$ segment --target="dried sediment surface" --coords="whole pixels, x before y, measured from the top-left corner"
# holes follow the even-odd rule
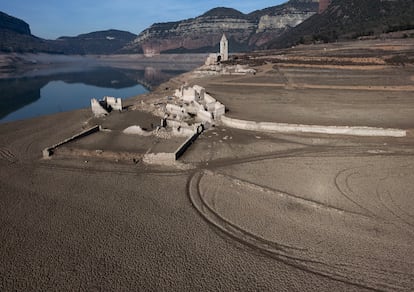
[[[341,126],[362,126],[410,129],[414,128],[414,108],[413,104],[414,84],[414,69],[411,59],[414,48],[414,40],[408,40],[402,42],[390,41],[382,46],[374,42],[365,42],[325,45],[305,46],[286,51],[259,53],[240,57],[240,62],[250,64],[258,73],[253,76],[221,76],[193,80],[204,86],[209,93],[226,105],[227,115],[232,118],[262,122]],[[387,62],[399,58],[403,60],[401,64]]]
[[[0,269],[0,290],[72,290],[233,291],[237,290],[258,291],[413,291],[413,278],[414,203],[413,198],[414,133],[401,138],[381,137],[355,137],[308,134],[288,134],[248,132],[219,126],[203,133],[180,159],[193,167],[150,166],[137,163],[89,158],[58,155],[47,160],[41,159],[42,149],[77,133],[94,122],[88,109],[0,125]],[[207,90],[226,97],[229,91],[243,102],[243,113],[255,115],[261,120],[270,116],[261,116],[255,109],[266,108],[247,89],[238,85],[217,86],[217,80],[209,78],[197,81],[211,82]],[[130,100],[131,108],[140,104],[143,98],[155,102],[168,93],[177,81],[173,80],[152,94]],[[411,108],[410,99],[401,93],[393,104],[392,99],[382,107]],[[153,116],[136,112],[125,118],[131,121],[137,120],[150,126]],[[122,114],[114,113],[113,118],[105,121],[107,128],[122,129]],[[309,99],[308,106],[315,109],[312,90],[300,89]],[[410,120],[402,114],[394,123],[411,127]],[[106,135],[108,152],[120,142]],[[339,95],[331,104],[347,104],[342,100],[351,96]],[[292,78],[303,78],[303,71],[291,71]],[[287,100],[271,102],[266,106],[283,105]],[[256,86],[266,98],[268,88]],[[294,87],[287,87],[291,97],[294,102]],[[268,64],[269,74],[274,74],[274,64]],[[97,141],[81,140],[86,151],[88,143]],[[230,108],[229,114],[235,113],[236,101]],[[370,116],[364,117],[361,106],[361,120],[366,122]],[[319,124],[325,116],[313,117]],[[268,93],[268,101],[279,96]],[[303,98],[304,116],[308,112]],[[330,101],[327,95],[320,106]],[[348,103],[358,104],[357,98]],[[246,89],[244,96],[237,92]],[[362,94],[356,89],[351,94]]]
[[[388,159],[384,157],[351,158],[329,157],[315,160],[311,157],[270,159],[201,173],[191,181],[195,185],[191,188],[194,201],[200,212],[209,222],[239,241],[252,246],[279,260],[284,261],[301,269],[358,286],[381,290],[405,290],[414,285],[411,263],[405,257],[414,252],[411,242],[413,237],[411,208],[413,203],[410,193],[414,186],[413,160],[407,161],[405,157]],[[315,175],[314,164],[322,164]],[[398,174],[393,173],[398,169]]]
[[[121,164],[91,160],[86,164],[82,158],[40,160],[43,145],[53,144],[57,133],[63,137],[83,126],[74,122],[88,116],[83,111],[0,125],[1,149],[7,149],[16,157],[16,161],[1,158],[0,163],[1,196],[0,215],[2,242],[1,248],[1,290],[68,290],[119,289],[132,290],[138,287],[148,290],[230,290],[247,289],[273,290],[275,286],[290,290],[316,288],[330,290],[337,288],[347,289],[348,285],[312,274],[266,257],[215,232],[197,213],[189,202],[186,185],[192,171],[169,170],[162,168],[148,168],[141,165]]]

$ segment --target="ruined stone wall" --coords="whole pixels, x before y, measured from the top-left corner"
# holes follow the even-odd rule
[[[43,157],[44,158],[48,158],[52,155],[56,148],[57,148],[63,145],[76,140],[87,136],[100,131],[101,127],[97,125],[89,129],[85,130],[66,139],[51,146],[46,148],[42,151]]]
[[[245,130],[269,132],[290,132],[313,133],[361,136],[377,136],[400,137],[405,137],[407,133],[405,130],[386,128],[381,128],[358,126],[353,127],[349,126],[329,126],[309,125],[293,124],[281,123],[259,122],[235,119],[224,116],[222,116],[221,121],[224,126]]]
[[[204,126],[200,125],[196,128],[198,129],[193,133],[193,135],[188,138],[185,142],[178,147],[174,154],[175,155],[175,159],[178,160],[192,144],[204,130]]]

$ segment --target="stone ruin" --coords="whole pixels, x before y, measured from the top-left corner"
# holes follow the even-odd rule
[[[207,93],[203,87],[196,85],[192,86],[182,86],[176,90],[173,96],[167,98],[165,103],[158,103],[158,115],[162,116],[160,124],[155,130],[150,133],[143,130],[138,126],[131,127],[125,132],[146,135],[152,135],[166,139],[173,137],[185,137],[194,136],[194,134],[199,132],[200,127],[204,130],[220,122],[221,118],[225,113],[225,106]]]
[[[178,100],[178,104],[176,105],[167,104],[166,108],[166,112],[182,119],[193,117],[207,127],[219,121],[221,117],[225,112],[225,106],[219,102],[205,91],[203,87],[196,85],[189,87],[181,86],[181,88],[176,90],[174,95]]]
[[[92,99],[91,100],[91,108],[93,113],[95,117],[99,117],[104,116],[108,114],[113,110],[122,111],[122,99],[113,97],[105,96],[102,100],[98,100],[94,98]]]
[[[205,65],[207,66],[212,65],[216,65],[220,63],[222,61],[227,61],[228,59],[228,50],[229,46],[228,45],[228,41],[224,33],[223,35],[220,42],[220,53],[215,53],[209,54],[208,58],[206,60]]]
[[[206,60],[204,65],[200,67],[200,69],[195,71],[196,73],[204,75],[239,75],[256,74],[256,70],[252,69],[247,66],[237,65],[225,65],[220,62],[229,60],[229,46],[228,41],[224,33],[220,42],[220,53],[215,53],[209,54]]]
[[[163,115],[159,129],[166,131],[173,136],[185,136],[194,133],[195,129],[201,124],[205,130],[219,122],[221,118],[225,113],[225,106],[209,94],[208,94],[204,88],[198,85],[192,86],[182,86],[176,90],[173,97],[169,97],[166,103],[159,108],[161,116]],[[101,117],[107,115],[113,110],[122,111],[122,100],[118,98],[106,96],[100,100],[93,98],[91,104],[92,111],[95,117]],[[137,128],[133,130],[139,132]]]
[[[202,87],[198,85],[188,86],[182,85],[172,96],[168,96],[160,102],[155,103],[147,108],[142,100],[141,103],[142,107],[161,117],[161,124],[154,129],[150,131],[138,125],[131,125],[122,130],[123,134],[142,136],[137,141],[146,147],[147,144],[154,145],[151,141],[151,137],[158,139],[156,144],[158,148],[151,146],[146,153],[108,152],[111,157],[133,157],[137,159],[134,155],[138,155],[142,161],[152,164],[170,164],[175,162],[198,137],[203,131],[216,124],[220,123],[225,113],[225,106],[213,97]],[[102,100],[91,99],[91,106],[94,116],[99,117],[107,115],[114,110],[122,111],[122,100],[118,98],[105,96]],[[66,143],[93,133],[100,131],[110,135],[112,130],[97,126],[86,133],[81,133],[75,137],[53,146],[46,149],[43,154],[48,157],[53,153],[54,149]],[[177,147],[177,140],[180,144]]]

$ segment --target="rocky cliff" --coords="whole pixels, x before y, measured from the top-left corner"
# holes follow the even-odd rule
[[[230,8],[215,8],[198,17],[176,22],[157,23],[145,30],[137,36],[128,32],[113,30],[103,31],[80,35],[75,37],[62,37],[55,40],[47,40],[31,35],[29,25],[21,20],[0,12],[0,51],[7,52],[41,52],[65,54],[103,54],[126,53],[144,53],[148,55],[163,53],[213,52],[218,50],[220,38],[226,32],[230,47],[233,52],[255,49],[275,38],[289,28],[297,25],[314,14],[318,9],[318,0],[292,0],[287,3],[246,14]]]
[[[257,21],[257,30],[251,37],[249,44],[255,49],[259,48],[264,44],[274,39],[287,30],[298,25],[316,13],[319,7],[319,0],[292,0],[284,4],[268,8],[261,10],[255,11],[249,14],[249,17]]]
[[[35,37],[31,35],[29,24],[19,19],[9,15],[0,11],[0,51],[7,52],[27,52],[44,51],[48,51],[48,46],[47,42],[41,39]]]
[[[22,20],[18,19],[0,11],[0,29],[5,30],[7,30],[21,34],[30,35],[31,33],[30,28],[28,24]]]
[[[161,52],[188,52],[209,51],[214,50],[217,46],[224,31],[229,35],[231,45],[239,47],[245,47],[251,34],[256,28],[254,22],[250,20],[247,16],[236,10],[228,8],[215,8],[198,17],[177,22],[161,23],[157,23],[142,32],[126,49],[133,52],[143,50],[146,55],[157,54]]]
[[[7,52],[25,52],[32,51],[38,48],[44,48],[45,46],[44,42],[41,40],[32,36],[29,25],[24,21],[9,15],[0,11],[0,51]]]
[[[268,43],[264,48],[277,48],[286,47],[302,43],[329,42],[333,42],[339,40],[349,40],[361,38],[369,38],[386,37],[386,33],[414,29],[414,0],[332,0],[330,5],[323,13],[314,15],[299,25],[287,31]],[[407,32],[404,37],[414,37],[411,32]]]
[[[223,33],[226,33],[232,51],[240,51],[254,49],[267,42],[272,38],[281,33],[287,28],[295,26],[316,13],[318,9],[318,0],[292,0],[282,5],[276,6],[246,14],[240,12],[234,9],[221,7],[213,9],[198,17],[177,22],[161,23],[157,23],[140,33],[136,39],[130,44],[123,49],[127,52],[138,52],[142,51],[148,55],[172,52],[209,52],[217,50],[220,39]]]

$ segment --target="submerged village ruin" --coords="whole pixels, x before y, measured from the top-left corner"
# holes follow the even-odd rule
[[[138,155],[135,150],[130,154],[120,151],[111,151],[110,157],[124,158],[131,159],[135,162],[141,159],[144,162],[152,164],[173,164],[197,138],[202,132],[220,123],[226,111],[225,106],[208,93],[203,87],[197,85],[191,86],[184,85],[175,90],[174,96],[166,96],[163,102],[159,102],[155,105],[146,105],[141,101],[141,109],[146,110],[159,117],[160,121],[158,125],[151,124],[151,130],[139,125],[130,125],[121,131],[123,135],[139,136],[142,143],[138,148],[146,150]],[[209,55],[204,65],[200,69],[205,74],[255,74],[254,70],[239,66],[234,67],[230,70],[220,62],[229,60],[228,41],[224,33],[220,43],[220,52]],[[91,99],[91,110],[95,118],[105,118],[115,111],[120,113],[124,111],[121,98],[110,97],[106,96],[101,100]],[[112,129],[105,128],[101,125],[97,125],[43,150],[43,158],[49,158],[60,146],[78,141],[98,132],[110,134]],[[105,150],[95,149],[95,151],[81,151],[82,155],[86,157],[90,155],[96,156],[97,152],[102,157],[108,157]],[[147,150],[146,146],[153,137],[161,138],[159,145]],[[72,150],[77,155],[81,152]]]
[[[62,145],[73,144],[67,149],[61,153],[85,157],[98,157],[119,160],[130,160],[136,163],[140,161],[150,164],[173,165],[196,140],[200,134],[218,125],[237,129],[261,132],[295,132],[363,136],[379,136],[402,137],[406,136],[406,130],[385,128],[346,126],[324,126],[250,121],[231,118],[226,116],[226,106],[206,91],[202,86],[183,84],[171,96],[167,96],[153,104],[148,104],[142,101],[140,105],[131,110],[123,107],[122,99],[107,96],[100,100],[91,99],[91,108],[93,116],[97,121],[96,125],[43,150],[43,158],[50,158]],[[197,69],[192,73],[201,76],[220,75],[256,75],[256,70],[244,65],[229,65],[222,63],[229,60],[229,47],[227,38],[224,33],[220,41],[220,52],[209,54],[204,65]],[[158,118],[158,123],[154,121],[147,127],[137,124],[128,124],[131,119],[121,120],[125,116],[134,111],[146,112]],[[110,120],[113,112],[123,113],[118,119],[117,130],[102,125],[103,119]],[[108,149],[101,143],[94,143],[97,141],[108,141],[119,146]],[[109,137],[94,139],[89,136],[98,134]],[[154,145],[153,138],[158,138],[159,142]],[[131,141],[131,137],[140,137]],[[130,147],[124,147],[129,143]],[[98,144],[94,149],[94,144]]]
[[[176,54],[171,51],[149,57],[141,54],[87,56],[97,66],[111,66],[109,72],[100,70],[87,72],[93,79],[87,84],[110,84],[116,86],[140,83],[142,76],[154,77],[143,91],[134,86],[126,95],[137,94],[129,98],[107,86],[98,91],[52,91],[85,108],[0,124],[0,230],[2,234],[0,274],[0,291],[54,290],[75,291],[276,291],[414,291],[414,74],[414,38],[368,39],[325,43],[319,42],[236,54],[237,38],[229,29],[224,36],[219,30],[212,39],[217,47],[208,54]],[[40,63],[27,68],[41,68],[36,76],[55,69],[57,63]],[[71,72],[68,81],[80,80],[81,74],[62,63],[62,68]],[[318,4],[325,8],[330,1],[289,1]],[[347,7],[346,1],[339,2],[333,16]],[[15,82],[9,91],[18,87],[26,92],[25,83]],[[37,85],[55,80],[41,77]],[[42,108],[51,106],[50,99],[45,99]],[[355,0],[353,7],[366,7]],[[121,70],[123,74],[111,74],[112,70]]]

